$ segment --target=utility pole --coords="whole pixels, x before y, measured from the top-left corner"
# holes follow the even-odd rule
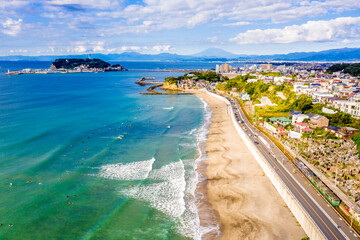
[[[337,186],[337,168],[336,171],[335,182],[335,186]]]

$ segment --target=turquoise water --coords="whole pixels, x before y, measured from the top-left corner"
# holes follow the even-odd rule
[[[199,154],[198,144],[205,136],[206,109],[204,103],[195,96],[151,96],[139,95],[147,89],[133,83],[142,76],[155,76],[158,81],[170,75],[181,75],[179,73],[129,72],[100,73],[0,76],[0,191],[2,195],[0,201],[0,239],[199,239],[202,233],[197,212],[194,194],[199,175],[194,171]]]

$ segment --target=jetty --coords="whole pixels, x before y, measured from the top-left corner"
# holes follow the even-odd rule
[[[146,84],[153,85],[148,88],[147,89],[148,92],[146,93],[139,93],[142,95],[192,95],[192,93],[183,92],[179,91],[173,91],[161,92],[154,90],[157,88],[163,86],[164,82],[158,81],[146,81],[149,80],[155,80],[155,77],[142,77],[135,82],[135,83],[140,85],[141,86],[145,86]]]
[[[163,85],[163,82],[157,81],[145,81],[148,80],[155,80],[155,77],[143,77],[139,79],[135,82],[138,84],[142,86],[147,85],[145,84],[158,85]]]

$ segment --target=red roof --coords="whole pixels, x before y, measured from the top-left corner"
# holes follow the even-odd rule
[[[312,132],[314,130],[310,128],[305,128],[301,130],[304,132]]]
[[[280,130],[285,130],[285,128],[283,127],[278,127],[275,129]]]
[[[308,124],[303,122],[298,122],[295,124],[302,126],[308,126]]]
[[[281,135],[286,135],[288,133],[283,132],[281,132],[277,134]]]

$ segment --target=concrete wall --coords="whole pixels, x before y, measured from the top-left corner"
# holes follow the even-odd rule
[[[231,107],[231,116],[235,127],[240,136],[256,160],[263,170],[266,175],[277,190],[280,195],[304,230],[310,239],[315,240],[320,240],[325,238],[321,231],[317,226],[312,219],[302,207],[295,197],[294,197],[290,191],[282,181],[274,170],[260,152],[255,145],[250,139],[248,135],[245,133],[236,120],[236,119]],[[229,104],[231,103],[227,99],[207,91],[207,93]]]

